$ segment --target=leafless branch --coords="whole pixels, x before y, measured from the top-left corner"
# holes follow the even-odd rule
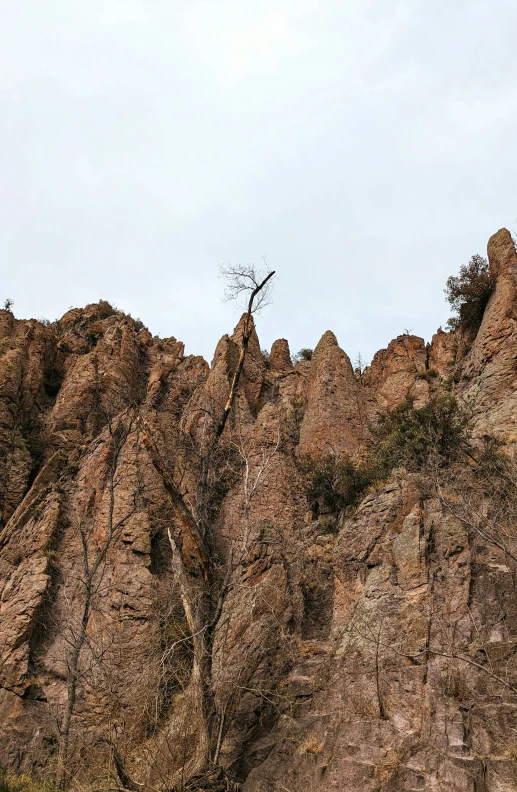
[[[250,308],[250,315],[258,312],[271,302],[272,285],[271,280],[275,273],[270,271],[258,269],[253,265],[228,265],[220,266],[220,274],[226,281],[224,296],[225,301],[239,300],[242,309]]]

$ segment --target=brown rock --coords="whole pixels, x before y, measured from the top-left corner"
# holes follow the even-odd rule
[[[288,341],[285,339],[278,339],[273,344],[271,348],[269,361],[272,369],[276,371],[283,372],[292,370],[293,366],[292,365],[290,351]]]
[[[423,406],[429,397],[429,386],[425,379],[419,378],[426,374],[427,362],[427,354],[424,339],[410,335],[402,335],[394,339],[385,350],[381,350],[375,354],[370,367],[365,370],[362,376],[362,383],[365,390],[365,396],[369,403],[369,410],[370,420],[373,420],[377,411],[391,410],[404,401],[407,396],[414,397],[416,407]]]
[[[451,332],[445,332],[440,328],[433,337],[428,350],[428,368],[438,373],[440,377],[445,378],[451,377],[454,373],[454,367],[457,361],[458,353],[458,339],[456,334]]]
[[[314,351],[311,362],[307,396],[307,405],[300,432],[299,452],[321,455],[332,453],[343,454],[354,454],[365,437],[365,421],[361,390],[355,378],[349,358],[339,347],[335,335],[328,330],[322,337]]]
[[[486,308],[482,323],[463,368],[463,375],[466,380],[462,394],[474,408],[476,419],[475,433],[480,436],[484,434],[495,434],[505,443],[517,441],[517,403],[516,399],[517,371],[515,364],[517,337],[516,293],[517,287],[517,255],[510,233],[505,229],[500,229],[488,242],[488,253],[491,272],[496,281],[495,289]]]

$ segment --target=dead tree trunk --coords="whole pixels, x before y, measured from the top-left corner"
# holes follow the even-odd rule
[[[222,736],[215,726],[216,712],[211,676],[211,649],[214,629],[221,610],[232,569],[227,570],[215,607],[212,599],[213,579],[213,565],[208,546],[209,528],[206,523],[205,503],[207,494],[209,473],[214,455],[234,405],[254,325],[252,315],[263,302],[274,272],[270,272],[265,278],[258,279],[253,269],[227,270],[223,273],[231,278],[229,289],[230,298],[245,292],[249,293],[240,346],[238,363],[231,380],[228,397],[221,414],[216,421],[210,441],[200,454],[201,464],[199,488],[201,507],[196,515],[176,485],[154,440],[149,425],[140,414],[137,419],[145,447],[152,463],[162,481],[171,503],[175,526],[167,530],[172,551],[173,567],[193,644],[193,662],[188,691],[193,710],[199,725],[199,735],[194,758],[185,774],[190,777],[205,771],[216,761]]]
[[[109,500],[106,535],[105,540],[92,559],[90,541],[94,524],[89,514],[84,515],[79,524],[79,529],[82,551],[82,568],[84,592],[78,631],[72,634],[72,651],[68,661],[67,684],[67,696],[65,708],[60,728],[60,737],[57,761],[56,785],[60,790],[66,786],[70,735],[70,731],[76,703],[78,685],[81,677],[80,666],[81,653],[87,640],[87,631],[98,587],[97,579],[99,571],[105,562],[108,551],[119,531],[134,512],[134,508],[120,520],[114,522],[115,498],[115,475],[120,453],[126,441],[132,426],[131,421],[128,427],[124,427],[121,422],[113,432],[110,422],[111,449],[108,473]]]

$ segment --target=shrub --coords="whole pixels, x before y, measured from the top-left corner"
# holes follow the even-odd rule
[[[476,449],[476,465],[473,471],[487,491],[491,493],[493,499],[512,502],[515,510],[517,510],[517,457],[507,454],[501,440],[489,435],[485,435]]]
[[[313,350],[309,348],[302,348],[299,352],[295,354],[292,358],[293,365],[301,361],[310,361],[312,358]]]
[[[315,517],[322,511],[334,513],[358,504],[369,487],[387,478],[394,468],[401,466],[413,471],[422,468],[432,455],[443,464],[453,459],[466,448],[468,417],[453,395],[446,393],[431,399],[423,408],[414,408],[413,398],[408,398],[394,410],[381,415],[369,455],[363,460],[353,461],[348,457],[342,457],[332,454],[322,457],[303,455],[298,462],[300,471],[305,478],[306,497]]]
[[[456,315],[450,318],[447,323],[448,327],[453,330],[460,328],[470,333],[476,333],[481,323],[485,309],[495,284],[490,272],[487,259],[478,255],[473,255],[470,260],[468,265],[463,265],[458,276],[450,276],[447,281],[445,290],[446,298]]]
[[[290,441],[295,445],[299,444],[300,438],[301,427],[306,408],[306,399],[296,397],[290,400],[290,405],[291,409],[288,408],[284,410],[281,421],[281,429],[283,438]]]
[[[14,304],[14,300],[10,298],[6,298],[3,305],[3,310],[7,311],[12,314],[12,308]]]
[[[98,312],[98,316],[102,319],[108,318],[113,315],[117,315],[121,313],[117,308],[117,307],[105,300],[101,299],[98,302],[99,309]]]
[[[270,352],[266,349],[261,349],[261,354],[264,362],[266,366],[266,368],[269,368],[270,364]]]
[[[239,480],[242,473],[244,462],[237,448],[233,445],[222,444],[218,446],[212,457],[212,464],[209,472],[207,492],[206,513],[210,523],[214,522],[219,516],[222,503],[226,495]]]
[[[89,324],[87,332],[87,338],[90,343],[96,344],[99,338],[103,336],[105,331],[105,327],[102,320],[95,320]]]
[[[358,502],[363,492],[370,483],[369,472],[363,467],[355,465],[349,457],[342,457],[332,454],[322,457],[315,457],[307,454],[300,457],[299,462],[299,468],[305,478],[306,486],[306,497],[313,512],[316,516],[322,510],[333,512],[339,511]]]
[[[376,432],[377,443],[369,461],[372,478],[383,478],[395,467],[403,465],[409,469],[416,469],[422,466],[433,453],[446,461],[456,456],[466,442],[466,431],[468,417],[452,394],[443,394],[431,399],[423,408],[414,408],[413,399],[409,397],[393,411],[382,416]]]
[[[323,746],[316,737],[311,736],[307,739],[302,748],[303,752],[312,754],[317,755],[323,752]]]
[[[430,368],[426,370],[417,374],[417,379],[421,379],[426,381],[430,383],[431,382],[438,377],[438,373],[436,369]]]

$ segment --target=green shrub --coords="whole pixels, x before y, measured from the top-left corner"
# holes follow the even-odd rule
[[[413,470],[424,465],[432,454],[447,460],[457,455],[465,444],[467,437],[466,432],[468,417],[452,394],[447,393],[434,397],[423,408],[414,408],[413,399],[409,397],[391,412],[383,415],[376,431],[376,444],[369,460],[372,478],[384,478],[394,467],[403,466]]]
[[[417,379],[421,379],[426,381],[430,383],[438,377],[438,373],[436,369],[430,368],[426,370],[417,374]]]
[[[473,470],[474,474],[478,479],[494,497],[512,500],[517,511],[517,456],[507,453],[504,442],[491,435],[485,435],[478,443],[475,449],[475,456],[476,464]]]
[[[476,458],[477,464],[473,469],[478,491],[484,499],[488,496],[490,501],[489,528],[487,535],[497,539],[499,547],[506,546],[511,556],[515,558],[517,514],[517,456],[508,453],[503,442],[492,436],[485,436],[476,450]]]
[[[305,488],[307,500],[314,514],[318,515],[321,510],[333,512],[340,511],[349,506],[357,504],[364,491],[371,482],[368,470],[363,467],[354,464],[349,457],[342,457],[332,454],[322,457],[317,457],[307,454],[300,457],[299,462],[299,468],[305,479]]]
[[[261,349],[261,354],[264,362],[266,366],[266,368],[269,368],[270,362],[270,353],[267,349],[263,348],[265,349]]]
[[[463,265],[458,276],[450,276],[447,281],[445,290],[446,298],[456,315],[450,318],[447,323],[448,327],[453,330],[459,328],[473,334],[477,332],[481,323],[485,309],[494,287],[494,281],[490,273],[489,264],[486,258],[475,254],[470,260],[468,265]]]
[[[366,459],[355,461],[346,456],[342,457],[332,454],[323,457],[304,455],[299,458],[298,464],[305,481],[305,494],[315,517],[322,511],[334,513],[358,504],[369,487],[388,478],[393,469],[402,466],[414,471],[422,468],[432,456],[443,464],[453,459],[466,449],[468,416],[453,395],[446,393],[433,398],[423,408],[414,408],[413,398],[408,398],[392,411],[382,415],[374,435],[374,441]]]
[[[299,444],[300,438],[301,427],[306,408],[306,399],[296,397],[290,400],[290,407],[283,411],[281,422],[281,429],[283,438],[289,441],[295,445]]]
[[[308,361],[312,360],[313,350],[309,348],[302,348],[299,352],[292,356],[292,361],[293,365],[301,361]]]

